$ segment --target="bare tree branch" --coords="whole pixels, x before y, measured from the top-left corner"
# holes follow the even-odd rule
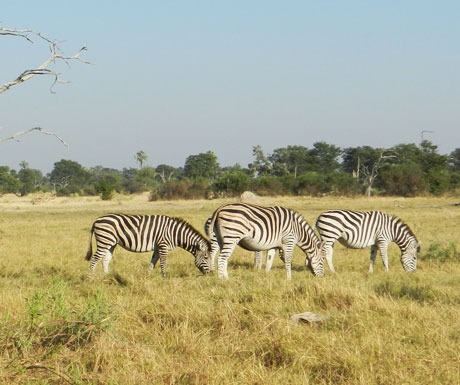
[[[22,83],[38,75],[48,75],[54,77],[54,81],[50,88],[50,92],[54,93],[53,88],[56,83],[68,83],[68,81],[62,80],[59,73],[47,68],[51,63],[55,64],[57,60],[63,60],[68,66],[70,61],[79,61],[88,64],[92,64],[89,62],[84,60],[79,56],[88,49],[85,45],[72,56],[67,56],[62,53],[59,46],[62,42],[57,42],[50,39],[38,32],[28,29],[23,30],[6,28],[0,27],[0,36],[12,36],[22,38],[33,44],[35,43],[34,38],[45,42],[49,45],[50,55],[40,66],[34,69],[28,69],[24,71],[14,80],[7,82],[0,86],[0,94],[7,91],[12,87]],[[41,134],[54,136],[65,146],[69,148],[68,144],[57,134],[43,130],[41,127],[35,127],[30,129],[17,133],[5,138],[0,139],[0,143],[10,140],[16,140],[16,138],[24,135],[33,131],[39,131]]]
[[[55,63],[57,60],[61,60],[68,64],[73,60],[82,62],[86,64],[92,64],[89,62],[84,60],[80,57],[82,53],[88,49],[85,45],[72,56],[63,55],[59,47],[62,42],[53,41],[40,33],[32,30],[18,30],[6,28],[0,28],[0,35],[20,37],[25,39],[31,43],[35,43],[31,36],[34,36],[44,41],[49,44],[50,54],[49,58],[38,67],[35,69],[28,69],[23,72],[14,80],[6,83],[0,86],[0,94],[8,90],[13,86],[20,84],[28,80],[37,75],[50,75],[54,77],[54,82],[50,88],[50,92],[53,92],[53,88],[56,83],[69,83],[60,78],[60,74],[47,68],[51,63]]]
[[[370,196],[371,194],[373,184],[375,180],[378,175],[380,169],[385,161],[385,160],[393,158],[397,158],[397,155],[394,155],[394,151],[390,150],[382,150],[378,159],[372,166],[371,170],[366,166],[362,164],[362,173],[364,174],[367,186],[366,191],[366,196]],[[386,152],[389,155],[385,155]]]
[[[69,145],[58,135],[54,133],[43,130],[41,127],[36,127],[23,131],[19,132],[8,137],[7,137],[0,139],[0,143],[5,142],[9,140],[16,140],[16,138],[24,135],[29,133],[33,131],[38,131],[43,134],[53,136],[57,138],[65,147],[69,148]]]

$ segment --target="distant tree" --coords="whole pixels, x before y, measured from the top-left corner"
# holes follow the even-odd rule
[[[144,164],[147,160],[148,158],[147,154],[144,151],[140,150],[142,151],[138,151],[134,157],[137,163],[139,164],[140,168],[141,169],[142,169]]]
[[[19,192],[20,184],[19,180],[16,173],[11,170],[6,166],[0,166],[0,194],[7,193],[15,193]]]
[[[448,159],[449,167],[450,170],[456,172],[460,172],[460,148],[456,148],[455,150],[451,152]]]
[[[341,148],[333,145],[330,145],[324,142],[317,142],[313,144],[313,149],[310,150],[310,160],[313,166],[313,170],[325,174],[326,174],[339,170],[340,164],[338,160],[342,152]]]
[[[250,184],[251,180],[249,176],[245,173],[241,171],[237,170],[231,171],[226,171],[220,174],[216,179],[213,184],[212,188],[215,192],[222,193],[226,196],[237,196],[249,189]]]
[[[97,183],[104,182],[105,185],[110,185],[113,191],[121,192],[123,188],[122,174],[118,170],[111,168],[106,168],[101,166],[97,166],[89,169],[88,171],[91,176],[90,181],[91,184]]]
[[[201,153],[197,155],[192,155],[188,156],[185,162],[184,169],[184,173],[187,178],[195,179],[202,178],[208,179],[211,183],[216,176],[220,168],[219,164],[218,164],[216,155],[211,151],[205,153]]]
[[[427,140],[421,141],[420,148],[421,150],[419,160],[422,169],[425,174],[431,173],[435,170],[440,171],[446,169],[448,164],[448,156],[438,154],[438,146],[434,144]]]
[[[177,169],[173,167],[165,164],[159,164],[155,169],[156,173],[156,177],[163,183],[165,183],[172,180],[172,179],[178,175]]]
[[[21,169],[25,169],[29,168],[29,165],[27,161],[23,160],[19,163],[19,165]]]
[[[349,148],[345,149],[342,157],[343,161],[341,166],[344,171],[352,173],[354,177],[363,182],[365,189],[365,196],[371,196],[373,185],[378,175],[380,170],[387,161],[391,159],[398,158],[394,151],[363,146],[364,147]]]
[[[255,157],[255,161],[247,166],[248,167],[252,175],[260,176],[263,175],[270,175],[272,170],[271,165],[268,159],[265,155],[261,146],[258,145],[253,147],[253,156]]]
[[[53,169],[48,177],[55,192],[58,186],[61,193],[65,194],[69,193],[78,192],[86,185],[90,177],[90,173],[86,170],[77,162],[70,160],[63,160],[55,163]]]
[[[21,183],[19,191],[23,196],[36,191],[39,186],[43,183],[43,176],[41,171],[39,170],[27,168],[22,168],[18,173],[18,178]]]
[[[285,148],[276,148],[268,158],[271,163],[271,168],[273,171],[273,175],[280,176],[287,175],[291,175],[295,178],[302,173],[311,169],[311,155],[307,147],[296,145],[294,146],[288,146]]]

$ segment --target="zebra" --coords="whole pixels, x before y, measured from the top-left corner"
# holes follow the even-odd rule
[[[336,240],[337,240],[346,247],[358,249],[371,246],[370,263],[369,272],[373,273],[376,255],[378,249],[380,251],[385,271],[388,272],[388,247],[390,243],[395,242],[402,251],[401,260],[403,267],[406,272],[410,272],[416,270],[417,254],[420,249],[421,242],[418,242],[413,232],[402,220],[379,211],[371,211],[365,212],[346,210],[330,210],[320,214],[316,221],[315,226],[319,233],[323,242],[322,247],[322,254],[325,255],[327,262],[331,271],[335,271],[332,262],[333,250],[333,246]]]
[[[164,215],[134,215],[114,213],[102,216],[96,219],[91,228],[88,249],[85,260],[91,260],[89,272],[93,273],[98,262],[102,259],[103,268],[105,273],[109,273],[109,265],[113,251],[117,244],[129,251],[138,252],[154,251],[152,257],[149,269],[153,270],[159,258],[162,277],[166,276],[166,259],[167,253],[176,247],[181,247],[195,256],[195,266],[204,274],[209,273],[209,258],[210,242],[195,229],[183,219]],[[92,240],[93,232],[96,240],[97,249],[92,257]]]
[[[298,213],[292,210],[278,206],[266,207],[244,203],[230,203],[220,207],[213,213],[209,229],[215,233],[215,239],[211,241],[211,250],[220,249],[221,253],[218,258],[218,277],[228,279],[227,265],[230,257],[237,245],[251,251],[257,251],[268,250],[277,248],[282,250],[287,275],[287,279],[291,279],[291,263],[294,247],[299,246],[306,254],[306,266],[316,277],[324,274],[323,260],[320,253],[321,245],[319,239],[303,217]]]
[[[217,255],[220,250],[215,233],[212,231],[210,231],[210,226],[212,218],[213,217],[209,217],[206,221],[204,225],[204,230],[207,235],[211,241],[210,267],[210,271],[215,271],[215,259]],[[266,260],[266,272],[269,272],[271,269],[276,251],[276,249],[271,249],[267,251]],[[255,251],[254,256],[254,268],[260,270],[261,270],[263,261],[263,255],[262,251]],[[280,257],[284,263],[284,257],[280,248]]]

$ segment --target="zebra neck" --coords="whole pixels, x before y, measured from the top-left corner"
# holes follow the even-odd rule
[[[409,229],[408,226],[401,222],[402,221],[397,220],[393,227],[392,225],[393,232],[392,237],[393,235],[393,240],[397,245],[400,249],[400,250],[404,252],[407,248],[409,244],[415,240],[415,238]]]
[[[319,240],[313,230],[304,219],[303,221],[299,223],[299,233],[297,245],[305,252],[311,252],[318,248],[319,248]]]

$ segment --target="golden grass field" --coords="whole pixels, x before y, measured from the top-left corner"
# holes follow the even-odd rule
[[[422,245],[417,271],[409,274],[402,270],[397,246],[390,247],[390,272],[385,274],[378,254],[375,273],[368,274],[370,249],[349,250],[336,243],[334,257],[335,275],[327,269],[324,277],[316,278],[304,269],[304,255],[297,249],[293,259],[293,279],[287,282],[284,267],[277,256],[271,272],[254,271],[252,254],[238,248],[229,261],[229,281],[218,280],[215,274],[203,277],[194,266],[192,256],[179,248],[168,255],[167,277],[162,279],[159,270],[147,272],[150,254],[134,254],[117,247],[110,265],[110,274],[105,276],[99,263],[94,276],[89,276],[89,264],[85,259],[91,223],[100,215],[110,212],[161,214],[182,217],[202,232],[204,222],[218,206],[231,200],[149,202],[146,195],[117,197],[107,202],[96,197],[60,198],[51,201],[5,195],[0,198],[0,384],[285,384],[460,384],[460,261],[424,259],[429,246],[437,243],[440,255],[448,249],[458,256],[460,245],[460,206],[449,206],[460,198],[380,198],[300,197],[260,198],[260,204],[285,206],[301,212],[311,225],[322,211],[334,208],[365,210],[376,209],[399,216],[412,228]],[[329,317],[325,321],[313,324],[295,324],[289,320],[291,315],[307,311]]]

